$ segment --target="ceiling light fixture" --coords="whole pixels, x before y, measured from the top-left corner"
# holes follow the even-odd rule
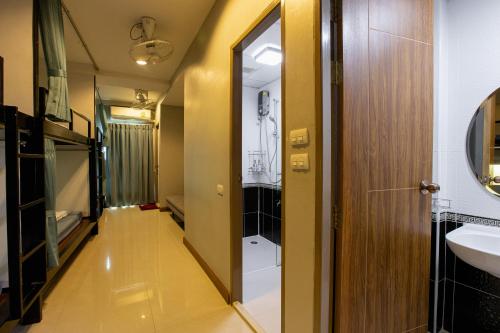
[[[265,44],[257,49],[252,55],[252,56],[256,62],[267,65],[272,66],[279,65],[282,61],[282,54],[281,49],[279,46],[272,44]]]
[[[139,65],[143,66],[148,64],[149,63],[145,60],[136,60],[136,63]]]

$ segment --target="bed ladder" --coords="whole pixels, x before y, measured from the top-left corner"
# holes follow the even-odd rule
[[[41,321],[42,315],[42,305],[41,294],[46,282],[47,259],[46,254],[46,245],[44,177],[44,154],[43,123],[38,119],[19,112],[16,107],[6,106],[0,106],[5,126],[6,193],[9,273],[9,291],[11,320],[20,320],[20,324],[31,324]]]

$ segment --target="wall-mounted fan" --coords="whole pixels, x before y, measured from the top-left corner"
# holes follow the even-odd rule
[[[143,109],[154,110],[156,107],[156,102],[148,98],[148,91],[140,89],[135,89],[135,102],[133,102],[131,107],[135,109]]]
[[[130,37],[133,41],[137,41],[136,44],[132,45],[129,51],[131,58],[139,65],[157,64],[167,59],[172,55],[174,48],[171,42],[164,40],[154,39],[154,34],[156,26],[156,20],[151,17],[142,17],[140,22],[133,25],[130,31]]]

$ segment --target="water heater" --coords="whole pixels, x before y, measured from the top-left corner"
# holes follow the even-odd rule
[[[264,117],[268,115],[270,110],[270,98],[269,91],[263,90],[258,93],[258,113],[259,117]]]

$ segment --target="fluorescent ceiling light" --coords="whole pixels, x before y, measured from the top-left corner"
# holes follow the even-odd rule
[[[272,66],[279,65],[282,61],[282,54],[281,49],[279,46],[272,44],[265,44],[257,49],[252,55],[256,62],[267,65]]]

